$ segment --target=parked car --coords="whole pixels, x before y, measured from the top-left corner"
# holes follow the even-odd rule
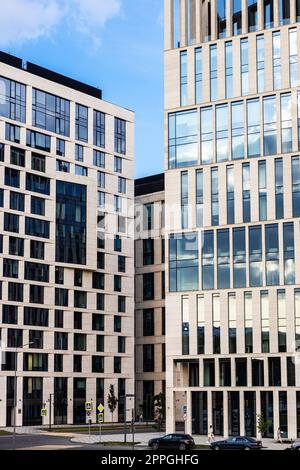
[[[300,451],[300,440],[297,440],[293,442],[291,446],[291,450],[296,450]]]
[[[160,449],[176,449],[182,451],[193,448],[195,444],[194,440],[191,435],[181,433],[169,434],[163,437],[154,438],[148,441],[148,446],[156,451]]]
[[[262,442],[253,438],[249,437],[241,436],[236,437],[231,437],[225,440],[221,441],[216,441],[210,444],[210,448],[213,450],[260,450],[262,447]]]

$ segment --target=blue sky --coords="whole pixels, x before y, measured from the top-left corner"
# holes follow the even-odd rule
[[[136,177],[142,177],[163,171],[163,6],[163,0],[5,0],[0,19],[0,48],[5,51],[95,86],[100,87],[103,91],[103,98],[135,111],[136,115]]]

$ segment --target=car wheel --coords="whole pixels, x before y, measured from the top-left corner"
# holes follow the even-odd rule
[[[218,450],[216,451],[221,450],[219,446],[215,446],[214,445],[213,450]]]
[[[157,451],[159,447],[159,444],[156,442],[152,444],[152,449],[155,451]]]
[[[180,443],[179,448],[180,451],[185,451],[186,449],[186,445],[184,443]]]
[[[245,448],[244,446],[244,450],[248,451],[251,450],[250,447],[246,446]]]

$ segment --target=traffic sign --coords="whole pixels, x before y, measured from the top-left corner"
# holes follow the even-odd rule
[[[41,411],[41,417],[46,417],[47,415],[47,410],[44,408],[42,408]]]
[[[93,408],[92,403],[91,401],[86,401],[85,404],[85,411],[92,411]]]
[[[98,416],[98,424],[100,424],[104,423],[104,415],[103,413],[99,413]]]
[[[98,407],[98,409],[99,413],[103,413],[104,409],[104,406],[100,403]]]
[[[91,416],[91,412],[90,411],[86,411],[86,417],[89,418]]]

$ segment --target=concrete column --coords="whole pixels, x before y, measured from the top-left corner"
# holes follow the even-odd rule
[[[187,46],[188,42],[187,37],[188,29],[188,25],[187,4],[187,0],[180,0],[180,47],[184,47]]]
[[[173,48],[174,42],[174,0],[165,0],[164,3],[164,44],[165,50],[168,50]]]
[[[212,424],[213,426],[213,422],[212,405],[212,394],[211,390],[208,390],[207,393],[207,417],[208,431],[210,427]]]
[[[196,31],[196,43],[198,44],[202,42],[202,33],[203,35],[201,19],[202,17],[202,2],[196,1],[195,10]]]
[[[186,433],[191,435],[192,433],[192,400],[191,391],[189,390],[188,389],[186,394],[187,402],[187,413],[185,425]]]
[[[166,434],[175,432],[175,406],[174,393],[172,389],[171,388],[167,388],[166,393],[166,401],[167,405],[166,418]]]
[[[217,39],[217,1],[215,0],[211,0],[211,40],[214,41]]]
[[[67,423],[69,424],[73,424],[73,398],[74,400],[73,393],[73,380],[74,379],[70,378],[68,380],[68,391],[67,395],[68,399],[67,416]]]
[[[258,421],[257,417],[261,414],[261,397],[260,390],[256,390],[256,421],[258,425]],[[256,436],[259,440],[262,437],[257,428],[257,424],[256,426]]]
[[[224,437],[227,438],[229,434],[229,425],[228,406],[228,393],[229,392],[225,391],[223,393],[223,405],[224,423],[223,422],[224,430]]]
[[[290,23],[292,24],[296,22],[296,1],[294,0],[290,2]]]
[[[288,389],[287,394],[288,417],[288,438],[291,439],[296,439],[297,437],[297,409],[296,398],[296,394],[295,390],[291,389]]]
[[[247,0],[242,0],[242,34],[246,34],[248,31],[248,9]]]
[[[273,0],[274,8],[274,26],[275,28],[278,27],[279,23],[279,1],[277,0]]]
[[[242,436],[245,435],[245,418],[244,420],[245,412],[245,408],[244,395],[244,391],[240,391],[239,394],[239,395],[240,413],[239,411],[240,419],[240,433]]]
[[[279,426],[279,397],[278,390],[277,390],[273,392],[273,417],[274,435],[274,439],[276,439],[277,435],[277,430]]]
[[[259,0],[257,1],[258,17],[258,31],[261,31],[263,28],[264,30],[264,15],[263,0]]]
[[[227,37],[231,37],[232,35],[232,1],[230,0],[226,0],[226,35]]]

